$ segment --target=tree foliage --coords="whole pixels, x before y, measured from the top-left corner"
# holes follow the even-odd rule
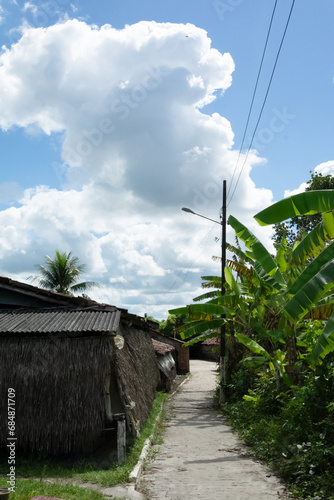
[[[72,255],[72,252],[64,252],[56,251],[55,256],[53,259],[47,255],[45,257],[45,264],[36,266],[39,272],[39,275],[30,277],[30,280],[37,283],[41,287],[60,293],[71,295],[80,292],[84,292],[96,286],[101,286],[97,283],[92,281],[79,281],[85,269],[85,265],[79,262],[79,258]]]
[[[321,213],[314,213],[316,214],[302,215],[295,215],[287,222],[276,223],[274,227],[275,229],[275,233],[272,240],[277,243],[281,243],[285,238],[291,247],[294,243],[301,240],[304,234],[309,233],[321,220]],[[323,176],[321,173],[315,173],[311,172],[311,179],[307,182],[306,191],[334,189],[334,176],[328,175]]]

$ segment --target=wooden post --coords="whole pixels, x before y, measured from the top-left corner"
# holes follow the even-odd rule
[[[122,465],[125,461],[126,453],[126,423],[125,416],[124,414],[120,414],[118,415],[117,424],[117,453],[118,463]]]
[[[220,376],[219,399],[219,403],[224,403],[226,398],[226,373],[227,369],[226,344],[226,331],[225,322],[221,327],[220,336]],[[222,213],[221,219],[222,231],[221,250],[222,254],[221,261],[221,295],[224,296],[225,294],[225,277],[226,251],[226,179],[223,182],[223,190]],[[221,318],[225,319],[226,315],[222,314]]]

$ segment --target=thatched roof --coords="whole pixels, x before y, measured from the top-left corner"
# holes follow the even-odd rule
[[[152,341],[153,347],[156,353],[160,355],[165,355],[175,350],[176,349],[172,346],[156,340],[154,339],[152,339]]]

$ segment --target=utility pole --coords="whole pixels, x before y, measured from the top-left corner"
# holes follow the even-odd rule
[[[223,183],[222,209],[221,214],[221,221],[219,222],[210,218],[197,213],[190,209],[183,207],[182,210],[221,225],[221,296],[225,296],[225,275],[226,253],[226,187],[226,179]],[[220,367],[219,374],[220,378],[219,387],[219,403],[225,402],[226,396],[226,375],[227,367],[226,344],[226,325],[225,327],[226,314],[222,314],[223,323],[220,330]]]
[[[227,366],[226,347],[226,326],[225,321],[226,315],[222,314],[222,318],[224,321],[221,326],[220,335],[220,378],[219,403],[224,403],[226,399],[226,370]],[[226,253],[226,179],[223,182],[223,198],[222,203],[221,224],[222,228],[221,247],[221,296],[223,297],[225,294],[225,275]]]

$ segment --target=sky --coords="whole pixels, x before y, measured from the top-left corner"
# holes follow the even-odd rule
[[[220,274],[220,264],[211,257],[220,254],[220,225],[182,211],[183,207],[220,222],[223,179],[227,182],[227,211],[246,225],[271,249],[272,228],[258,227],[252,216],[268,205],[304,188],[312,172],[334,175],[333,107],[334,87],[333,40],[334,0],[296,0],[281,48],[261,118],[256,128],[293,1],[278,0],[247,131],[246,124],[275,0],[200,0],[194,1],[124,0],[58,0],[38,1],[0,0],[0,239],[0,274],[23,282],[36,273],[36,264],[43,263],[45,255],[54,256],[56,250],[71,252],[86,265],[85,279],[97,281],[103,286],[89,292],[90,298],[128,309],[130,313],[165,319],[169,309],[190,303],[201,291],[201,276]],[[234,243],[233,231],[228,227],[227,240]]]

